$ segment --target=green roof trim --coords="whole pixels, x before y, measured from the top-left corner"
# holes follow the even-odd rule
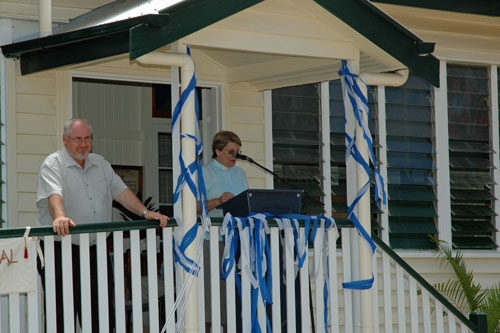
[[[200,0],[192,1],[186,0],[166,9],[161,13],[169,15],[171,19],[168,26],[162,29],[152,29],[145,24],[132,28],[130,32],[130,59],[132,60],[178,40],[186,36],[254,5],[265,0]]]
[[[20,42],[2,46],[1,48],[4,56],[11,58],[20,58],[21,64],[21,73],[25,75],[62,66],[80,63],[126,53],[129,51],[129,30],[133,27],[139,25],[145,25],[158,28],[164,26],[168,23],[168,15],[146,15],[143,16],[93,27]]]
[[[428,43],[424,42],[374,5],[370,1],[362,0],[313,0],[316,2],[355,30],[366,38],[435,86],[439,88],[439,60],[430,54],[434,49],[434,43]]]
[[[21,71],[24,75],[67,65],[76,64],[129,52],[132,60],[173,42],[265,0],[186,0],[168,8],[157,15],[148,15],[88,28],[2,46],[3,55],[10,58],[21,58]],[[434,43],[425,43],[383,12],[366,0],[313,0],[400,62],[435,86],[439,86],[439,61],[430,54],[434,49]]]
[[[439,10],[462,13],[492,16],[500,16],[500,3],[496,0],[476,0],[472,1],[468,0],[442,0],[438,1],[432,0],[374,0],[374,2],[397,5],[429,9]]]

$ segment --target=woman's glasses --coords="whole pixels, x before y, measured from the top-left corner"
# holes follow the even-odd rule
[[[234,158],[239,154],[241,154],[242,151],[240,150],[236,151],[232,149],[228,149],[228,150],[225,149],[221,150]]]

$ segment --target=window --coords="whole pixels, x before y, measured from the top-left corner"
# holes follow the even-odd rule
[[[347,219],[347,191],[346,168],[345,153],[346,155],[345,136],[345,111],[342,94],[342,88],[340,80],[330,81],[329,88],[330,99],[329,103],[330,107],[330,129],[331,183],[332,216],[337,219]]]
[[[152,84],[152,110],[151,114],[152,120],[152,182],[153,197],[157,199],[160,212],[169,216],[174,216],[174,204],[173,200],[174,184],[174,173],[173,158],[178,159],[178,155],[173,157],[172,144],[171,121],[172,114],[171,107],[172,100],[171,89],[171,85],[167,84]],[[198,102],[200,136],[210,127],[208,120],[216,118],[217,107],[211,102],[216,94],[216,88],[196,87]],[[206,112],[209,116],[202,120],[202,113]]]
[[[461,249],[488,249],[497,248],[493,236],[495,232],[493,202],[495,198],[492,191],[493,179],[492,157],[493,151],[490,139],[490,104],[488,68],[447,64],[448,97],[449,142],[450,178],[452,230],[453,247]]]
[[[435,247],[428,235],[436,235],[437,231],[435,220],[437,216],[435,206],[434,175],[435,165],[433,159],[433,116],[432,87],[427,81],[414,75],[410,75],[406,83],[401,87],[385,87],[386,109],[386,142],[387,148],[389,232],[390,246],[396,248],[430,249]]]
[[[156,135],[157,140],[158,176],[157,180],[158,188],[158,203],[160,212],[168,216],[173,216],[173,175],[172,152],[172,137],[171,133],[157,132]]]
[[[320,84],[310,84],[299,86],[289,87],[272,90],[272,120],[274,170],[283,180],[274,179],[274,189],[289,189],[294,187],[305,191],[302,209],[303,214],[323,214],[323,206],[321,200],[324,194],[321,188],[320,155],[320,99]]]
[[[390,246],[396,249],[433,249],[436,245],[430,240],[429,235],[438,236],[438,228],[436,164],[436,133],[442,129],[435,127],[435,113],[434,88],[425,80],[411,73],[407,81],[402,87],[385,87],[385,119],[381,119],[378,108],[383,101],[377,101],[376,87],[368,88],[368,99],[370,111],[369,125],[373,138],[375,155],[386,154],[388,197],[388,230]],[[443,211],[443,217],[450,213],[451,219],[443,222],[450,223],[451,238],[454,248],[487,250],[496,249],[495,207],[494,177],[493,155],[492,133],[500,133],[500,128],[492,128],[492,104],[499,101],[491,101],[489,67],[447,64],[448,149],[450,180],[450,211]],[[327,98],[319,93],[319,83],[272,90],[274,171],[296,186],[306,189],[311,196],[332,202],[332,216],[338,220],[346,219],[347,207],[347,192],[345,150],[345,111],[340,80],[329,81],[329,110],[330,131],[329,142],[321,143],[320,108],[322,98]],[[321,188],[321,168],[323,164],[331,169],[331,193]],[[372,229],[380,229],[381,213],[373,202],[373,189],[372,185]],[[313,201],[305,205],[304,214],[315,213],[322,207]],[[330,160],[323,162],[320,151],[321,144],[330,145]],[[378,145],[380,135],[385,135],[386,141],[385,148]],[[381,121],[385,122],[385,133],[377,133]],[[289,186],[275,180],[275,188],[289,188]],[[500,70],[497,69],[499,86],[500,95]]]

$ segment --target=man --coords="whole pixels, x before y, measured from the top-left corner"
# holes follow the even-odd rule
[[[114,172],[110,165],[102,156],[90,153],[92,145],[92,127],[85,119],[75,118],[65,122],[63,137],[64,148],[48,156],[41,165],[38,176],[37,206],[39,211],[38,224],[44,226],[51,225],[55,233],[62,237],[69,235],[71,227],[75,227],[77,223],[112,222],[112,201],[115,200],[132,212],[146,219],[159,220],[161,227],[165,227],[170,218],[157,212],[149,211]],[[98,332],[98,313],[96,251],[95,238],[90,238],[92,330]],[[72,237],[73,279],[75,318],[78,315],[81,324],[80,278],[79,255],[78,236]],[[55,244],[57,321],[58,331],[63,331],[62,272],[60,263],[61,253],[61,246],[59,240]],[[108,283],[112,282],[112,271],[108,271]],[[44,273],[39,265],[39,271],[44,285]],[[110,292],[110,307],[112,302],[112,284],[108,288]],[[113,315],[110,311],[110,326],[114,325]],[[108,257],[108,268],[110,262]]]

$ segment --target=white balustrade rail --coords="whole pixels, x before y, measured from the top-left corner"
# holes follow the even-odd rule
[[[124,231],[113,231],[113,271],[107,271],[106,258],[106,232],[97,232],[97,246],[99,289],[99,308],[100,332],[108,332],[108,321],[115,321],[116,332],[160,332],[180,290],[182,274],[177,274],[182,268],[174,263],[172,245],[174,228],[169,227],[159,230],[153,227],[155,223],[142,221],[148,227],[142,240],[140,230],[130,230],[129,237],[124,237]],[[267,332],[266,315],[273,332],[311,332],[314,324],[315,332],[354,332],[359,323],[355,322],[353,303],[358,291],[342,289],[342,282],[352,280],[352,267],[357,264],[357,258],[351,258],[351,233],[354,229],[346,228],[341,229],[341,248],[337,247],[337,229],[331,228],[326,232],[324,241],[328,243],[329,258],[325,268],[321,257],[323,240],[320,232],[308,251],[309,259],[297,273],[301,280],[297,288],[295,284],[296,268],[292,252],[285,251],[284,263],[280,267],[280,230],[275,226],[270,228],[270,243],[272,267],[272,304],[265,309],[260,294],[257,319],[263,332]],[[441,297],[424,281],[390,250],[378,247],[373,259],[374,281],[374,332],[472,332],[473,325],[462,315]],[[253,319],[250,315],[251,295],[250,291],[251,283],[248,276],[240,273],[242,292],[241,311],[237,304],[234,268],[225,282],[227,307],[220,309],[220,250],[218,241],[219,227],[214,225],[210,229],[209,248],[203,249],[210,252],[210,265],[202,265],[201,276],[211,275],[210,293],[211,318],[205,318],[204,307],[203,278],[199,282],[200,333],[205,331],[205,319],[211,322],[211,332],[250,332]],[[0,332],[44,332],[43,321],[47,321],[47,332],[56,332],[54,265],[54,236],[43,236],[46,271],[46,289],[47,307],[43,310],[40,290],[27,294],[0,295]],[[91,317],[89,259],[89,233],[79,233],[66,237],[62,240],[64,281],[71,281],[71,238],[79,238],[80,244],[82,307],[82,332],[91,332]],[[71,283],[65,283],[63,288],[64,308],[64,324],[66,332],[74,332],[72,289]],[[109,223],[110,227],[106,231],[135,228],[140,225],[140,221],[129,222],[126,228],[124,223]],[[175,315],[166,326],[167,332],[176,332]],[[114,286],[107,286],[107,274],[114,275]],[[114,288],[114,300],[108,300],[108,288]],[[114,313],[108,313],[108,302],[114,302]],[[329,290],[326,304],[324,297],[325,280]],[[222,322],[221,311],[226,311],[227,324]],[[293,236],[286,232],[284,237],[293,240]],[[129,248],[130,257],[121,255]],[[287,296],[280,299],[280,288],[286,288],[281,294]],[[251,256],[240,255],[242,262]],[[314,256],[319,260],[320,265],[315,265]],[[326,328],[324,318],[325,312],[328,316]],[[316,268],[318,272],[314,277],[311,272]],[[32,248],[30,253],[34,255],[36,249]],[[203,267],[211,267],[207,273]],[[300,326],[295,325],[300,317]]]

